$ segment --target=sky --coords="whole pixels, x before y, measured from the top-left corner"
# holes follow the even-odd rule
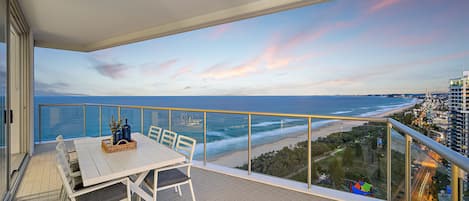
[[[450,78],[461,77],[463,70],[469,70],[469,0],[426,0],[369,0],[357,1],[337,0],[188,32],[88,53],[42,48],[35,48],[35,81],[36,95],[160,96],[237,95],[347,95],[403,93],[446,92]]]

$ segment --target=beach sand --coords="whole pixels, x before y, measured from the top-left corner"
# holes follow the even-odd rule
[[[259,156],[264,153],[275,151],[279,150],[286,146],[290,147],[295,145],[299,142],[306,141],[307,139],[307,132],[298,132],[294,133],[288,134],[288,137],[283,138],[275,142],[256,146],[252,146],[252,157],[253,159]],[[345,132],[349,131],[354,127],[362,125],[367,122],[359,121],[335,121],[337,122],[332,122],[321,127],[320,128],[312,129],[312,139],[313,141],[320,137],[325,137],[333,133],[338,132]],[[226,154],[208,161],[208,162],[216,164],[230,167],[234,167],[241,166],[247,163],[247,150],[240,150],[242,151],[237,151]],[[389,116],[395,113],[401,112],[405,110],[414,106],[416,104],[412,104],[407,106],[388,111],[372,116],[373,117],[384,117]]]

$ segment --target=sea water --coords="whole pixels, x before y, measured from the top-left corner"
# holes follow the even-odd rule
[[[348,116],[372,116],[384,112],[415,103],[416,99],[373,96],[174,96],[170,97],[154,96],[39,96],[35,98],[36,109],[35,141],[49,141],[54,140],[56,135],[61,134],[68,138],[76,138],[86,136],[110,135],[109,124],[112,117],[118,118],[117,108],[113,107],[81,106],[53,107],[42,107],[40,120],[41,126],[41,132],[39,132],[39,119],[38,104],[76,104],[87,103],[144,106],[229,110],[301,114],[310,114]],[[207,156],[213,158],[234,151],[247,149],[248,115],[238,115],[207,113]],[[295,133],[307,131],[307,120],[299,118],[281,117],[252,116],[252,146],[271,143]],[[197,139],[196,158],[201,159],[203,150],[203,113],[172,111],[171,116],[171,130]],[[141,118],[141,110],[132,108],[121,108],[121,119],[128,118],[133,132],[146,132],[152,124],[169,130],[169,115],[167,111],[159,110],[143,110],[144,121],[142,125]],[[317,128],[332,121],[330,120],[313,120],[313,128]]]

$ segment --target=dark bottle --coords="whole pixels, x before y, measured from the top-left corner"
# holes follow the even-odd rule
[[[124,139],[130,142],[131,140],[131,127],[132,126],[128,125],[128,120],[126,117],[125,121],[125,125],[122,128],[123,139]]]
[[[123,137],[121,129],[117,129],[113,134],[113,145],[117,145],[117,144]]]

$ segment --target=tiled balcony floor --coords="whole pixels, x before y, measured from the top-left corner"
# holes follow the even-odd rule
[[[299,201],[312,200],[317,201],[330,200],[324,198],[289,190],[239,178],[233,177],[194,167],[192,173],[195,194],[198,201],[279,201]],[[36,145],[36,153],[31,159],[20,186],[16,195],[16,199],[21,201],[28,200],[40,201],[51,200],[58,200],[58,196],[61,185],[60,179],[56,171],[55,162],[55,143],[48,144]],[[158,192],[158,201],[175,201],[190,200],[190,193],[187,185],[182,186],[183,197],[179,197],[177,193],[172,189]]]

